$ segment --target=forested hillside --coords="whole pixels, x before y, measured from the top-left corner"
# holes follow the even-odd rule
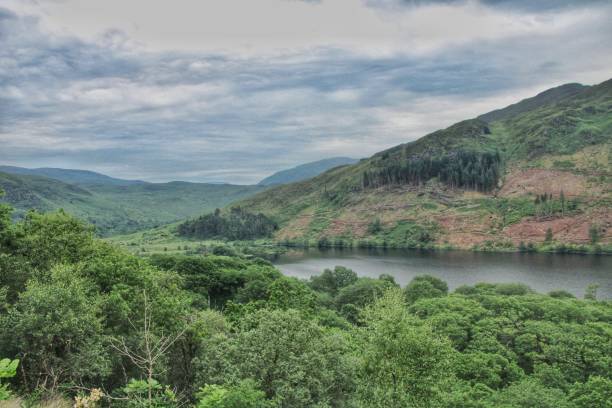
[[[15,216],[22,217],[29,210],[49,211],[61,208],[85,221],[95,225],[97,232],[104,236],[135,231],[150,228],[188,218],[220,207],[263,190],[264,186],[244,186],[221,184],[206,184],[181,182],[161,183],[149,183],[131,182],[124,184],[114,182],[89,184],[91,180],[83,184],[72,184],[45,177],[37,176],[0,173],[0,188],[5,189],[6,195],[0,198],[0,202],[8,203],[16,208]]]
[[[222,214],[220,210],[216,209],[214,213],[205,215],[193,220],[189,220],[182,223],[177,228],[178,234],[185,237],[202,239],[203,240],[209,239],[250,240],[265,237],[270,237],[277,228],[277,224],[262,214],[255,214],[247,212],[238,207],[233,207],[228,214]]]
[[[596,287],[589,288],[582,301],[561,290],[541,295],[520,284],[482,284],[460,287],[450,294],[446,283],[432,276],[420,276],[401,289],[389,275],[362,279],[349,269],[337,267],[307,281],[286,277],[266,261],[238,256],[160,256],[140,259],[94,237],[90,227],[64,213],[28,214],[24,220],[12,224],[9,207],[0,205],[0,405],[53,407],[274,408],[436,407],[517,408],[606,408],[611,400],[612,308],[610,302],[597,300]]]
[[[593,86],[570,84],[552,89],[508,107],[461,122],[412,142],[386,150],[356,164],[331,170],[311,180],[277,187],[238,203],[243,209],[268,215],[281,225],[275,239],[293,244],[334,243],[341,245],[448,246],[461,248],[508,249],[537,245],[556,247],[576,245],[606,245],[612,243],[612,80]]]

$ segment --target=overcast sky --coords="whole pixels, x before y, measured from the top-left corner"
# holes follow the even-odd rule
[[[334,156],[364,157],[439,129],[567,82],[596,83],[612,78],[612,0],[478,0],[59,0],[1,0],[0,5],[0,164],[90,169],[117,177],[161,181],[178,180],[253,183],[273,172],[306,162]]]

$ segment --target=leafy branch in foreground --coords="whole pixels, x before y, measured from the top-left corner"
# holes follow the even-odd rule
[[[16,375],[16,371],[19,364],[19,360],[17,359],[12,360],[8,359],[2,359],[0,362],[0,401],[7,400],[11,397],[11,393],[8,389],[8,384],[2,384],[1,380],[14,377]]]

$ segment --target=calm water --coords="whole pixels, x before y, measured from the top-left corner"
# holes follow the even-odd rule
[[[429,274],[445,280],[451,289],[464,284],[472,285],[478,282],[500,283],[505,282],[520,282],[528,285],[536,291],[544,293],[557,289],[563,289],[581,298],[587,286],[594,283],[599,285],[598,299],[612,299],[612,256],[574,255],[558,254],[492,253],[480,253],[464,251],[447,251],[433,252],[413,250],[389,250],[331,249],[327,250],[309,249],[291,251],[279,257],[275,263],[280,270],[287,275],[304,278],[319,274],[325,269],[340,265],[350,268],[361,276],[378,277],[382,272],[394,276],[397,282],[403,286],[415,276],[421,274]]]

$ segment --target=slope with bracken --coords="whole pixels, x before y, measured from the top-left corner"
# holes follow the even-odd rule
[[[353,165],[333,169],[310,180],[276,187],[239,202],[246,209],[273,217],[281,225],[275,239],[291,241],[316,240],[332,243],[336,240],[364,241],[402,246],[447,245],[460,248],[507,248],[547,241],[559,243],[612,243],[612,168],[610,162],[612,146],[612,80],[593,86],[571,84],[560,86],[510,106],[432,133],[418,140],[391,148]]]

